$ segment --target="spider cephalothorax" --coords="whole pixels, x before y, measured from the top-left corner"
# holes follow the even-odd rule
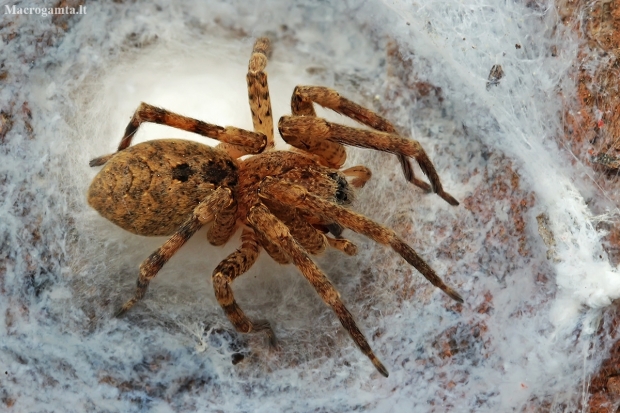
[[[88,203],[111,222],[138,235],[148,236],[169,235],[169,239],[142,263],[134,297],[124,304],[117,315],[124,313],[143,297],[151,280],[163,266],[201,226],[211,224],[206,237],[212,245],[223,245],[241,227],[241,246],[214,269],[212,280],[217,300],[236,329],[245,333],[261,331],[266,333],[272,346],[276,346],[276,338],[267,321],[250,321],[234,300],[231,283],[253,265],[262,249],[278,262],[294,264],[336,314],[355,342],[385,377],[389,373],[375,355],[330,281],[309,257],[332,247],[350,255],[356,254],[358,248],[340,235],[347,228],[389,246],[431,282],[455,300],[462,302],[461,296],[444,283],[424,260],[391,230],[349,209],[354,196],[353,187],[362,187],[372,174],[363,165],[340,170],[346,159],[344,144],[394,153],[399,157],[406,179],[417,186],[436,193],[453,206],[459,203],[444,190],[433,165],[418,142],[398,136],[392,124],[378,115],[342,97],[337,92],[324,87],[296,86],[291,102],[292,116],[282,116],[278,125],[281,136],[296,149],[288,151],[274,151],[273,121],[265,70],[269,41],[262,37],[255,42],[247,77],[250,104],[255,132],[213,125],[143,103],[136,110],[115,153],[93,159],[90,166],[105,165],[92,182],[88,194]],[[170,139],[150,141],[131,146],[132,137],[142,122],[152,122],[167,125],[219,140],[220,145],[213,147],[190,141]],[[315,116],[313,102],[350,117],[374,129],[364,130],[331,123]],[[416,178],[409,160],[412,156],[430,180],[430,185]],[[242,155],[253,155],[242,160]]]

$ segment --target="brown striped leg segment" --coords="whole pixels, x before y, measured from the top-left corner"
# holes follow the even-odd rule
[[[232,282],[238,277],[248,271],[256,261],[258,257],[260,249],[258,240],[255,233],[249,229],[244,229],[242,235],[242,243],[241,247],[224,259],[215,269],[213,273],[212,280],[215,294],[218,302],[237,331],[244,333],[257,332],[266,332],[271,348],[277,348],[277,341],[275,335],[268,322],[263,320],[252,322],[245,314],[238,305],[234,297],[231,287]]]
[[[288,254],[295,264],[321,297],[325,303],[333,309],[343,326],[349,333],[362,352],[369,358],[380,373],[386,377],[388,376],[388,371],[374,354],[366,339],[357,326],[352,316],[340,298],[340,295],[325,275],[311,259],[306,251],[295,241],[288,228],[269,211],[266,206],[260,204],[252,207],[247,218],[251,226],[258,232],[271,241],[283,251]]]
[[[313,255],[321,254],[326,248],[328,244],[325,235],[314,227],[305,219],[301,217],[296,209],[279,203],[266,201],[266,205],[272,214],[273,214],[287,226],[295,240],[308,252]]]
[[[279,126],[280,132],[285,141],[296,147],[305,147],[312,148],[316,142],[330,141],[353,146],[372,149],[406,156],[415,158],[423,171],[430,181],[432,190],[448,203],[455,206],[459,204],[457,200],[444,191],[439,177],[432,163],[419,142],[401,137],[395,134],[370,130],[363,130],[333,123],[317,117],[306,117],[284,116],[280,119]]]
[[[207,238],[211,244],[217,246],[224,245],[236,231],[237,227],[236,223],[237,203],[231,196],[231,202],[227,207],[223,208],[215,214],[213,225],[207,230]]]
[[[291,261],[289,257],[273,243],[267,239],[259,233],[255,233],[259,241],[260,245],[268,254],[274,261],[282,265],[289,264]]]
[[[270,100],[267,76],[265,69],[267,64],[270,45],[269,39],[263,37],[256,40],[248,66],[247,80],[248,94],[253,123],[254,130],[263,134],[267,137],[267,143],[265,149],[268,150],[274,147],[273,119]]]
[[[426,262],[408,245],[395,234],[392,230],[381,225],[360,214],[355,213],[334,203],[325,200],[307,192],[303,187],[271,178],[266,178],[260,186],[260,196],[269,199],[275,199],[287,204],[337,222],[345,227],[368,237],[381,244],[390,246],[410,264],[414,267],[431,283],[455,300],[462,303],[463,299],[458,292],[447,286],[444,282]]]
[[[309,113],[308,107],[312,107],[312,102],[333,110],[338,113],[353,119],[378,131],[385,132],[392,135],[398,135],[395,127],[387,120],[374,112],[355,103],[341,96],[335,91],[326,87],[312,86],[297,86],[292,96],[292,105],[301,114]],[[415,177],[414,171],[406,153],[387,150],[398,155],[406,180],[427,191],[435,189],[441,188],[434,185],[440,180],[431,176],[434,172],[434,167],[425,155],[416,159],[423,171],[430,178],[432,187]],[[371,142],[361,145],[349,143],[344,140],[330,139],[331,142],[337,142],[344,145],[348,144],[375,149]],[[281,135],[288,142],[281,129],[286,129],[286,119],[281,119],[279,125]],[[451,197],[445,200],[453,205],[451,201],[455,200]],[[293,115],[299,114],[293,108]],[[312,143],[311,148],[318,144]],[[294,146],[304,148],[291,143]]]
[[[143,122],[150,122],[169,126],[218,140],[232,146],[242,154],[256,154],[262,152],[267,144],[267,137],[261,133],[257,133],[234,127],[224,127],[211,124],[175,113],[146,103],[141,103],[134,114],[127,127],[119,145],[117,151],[121,151],[131,145],[131,142],[136,131]],[[114,155],[112,154],[96,158],[90,161],[89,165],[92,167],[102,165]]]
[[[137,283],[136,291],[133,298],[127,301],[116,314],[117,317],[125,313],[139,301],[143,298],[150,282],[157,274],[169,259],[204,225],[212,221],[216,212],[217,211],[228,206],[232,200],[232,195],[230,189],[221,187],[214,191],[197,206],[192,214],[166,242],[146,259],[140,266],[140,271]]]
[[[279,119],[278,127],[281,135],[286,142],[298,149],[318,156],[318,161],[322,164],[326,166],[338,169],[346,162],[346,151],[343,145],[323,139],[300,139],[294,136],[286,136],[282,135],[284,126],[282,124],[282,118]],[[303,117],[316,118],[316,113],[314,109],[312,100],[306,99],[301,95],[297,93],[298,85],[293,94],[291,100],[291,109],[293,117]],[[305,134],[307,132],[302,130],[297,130],[297,132]]]
[[[326,236],[326,238],[330,246],[350,256],[356,255],[358,251],[357,246],[353,243],[345,239],[341,238],[336,239]]]

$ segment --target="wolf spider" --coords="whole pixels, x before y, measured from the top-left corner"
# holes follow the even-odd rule
[[[332,89],[316,86],[296,86],[291,99],[292,116],[280,117],[278,127],[281,137],[294,148],[288,151],[274,151],[273,120],[265,70],[269,46],[268,39],[260,38],[255,43],[249,63],[247,81],[254,132],[232,127],[223,127],[210,124],[143,103],[136,110],[115,153],[93,159],[89,166],[104,166],[89,187],[88,201],[102,216],[124,229],[142,236],[171,236],[168,240],[141,264],[136,293],[118,310],[119,317],[143,298],[150,282],[166,262],[204,225],[211,224],[206,236],[212,245],[223,245],[241,227],[241,247],[224,259],[214,270],[212,280],[218,302],[238,332],[265,332],[272,347],[277,347],[275,335],[267,321],[251,321],[234,300],[231,283],[254,264],[261,250],[265,250],[278,264],[293,263],[335,313],[362,352],[367,355],[380,373],[387,377],[389,372],[377,358],[332,284],[309,256],[322,253],[328,245],[349,255],[356,255],[357,246],[340,236],[345,227],[390,247],[432,283],[458,302],[462,302],[461,296],[446,284],[420,256],[391,230],[347,208],[353,197],[353,187],[362,187],[371,176],[370,170],[362,165],[340,170],[346,159],[345,144],[397,154],[401,163],[406,179],[424,190],[433,191],[453,206],[457,201],[443,189],[435,168],[418,142],[398,136],[392,124],[380,116],[342,97]],[[153,140],[130,146],[134,134],[144,121],[167,125],[218,140],[220,145],[213,147],[190,141],[174,139]],[[315,116],[314,103],[338,112],[372,128],[365,130],[334,124]],[[431,185],[416,178],[409,160],[415,158]]]

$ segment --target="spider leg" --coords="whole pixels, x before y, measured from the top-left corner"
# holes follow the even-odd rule
[[[274,199],[281,202],[335,221],[352,230],[368,237],[381,244],[388,245],[409,263],[413,266],[430,282],[455,300],[462,303],[463,299],[458,292],[447,286],[444,282],[426,262],[408,245],[395,234],[392,230],[381,225],[360,214],[355,213],[334,203],[327,201],[308,192],[303,187],[286,182],[266,177],[260,187],[260,196],[267,199]]]
[[[238,277],[248,271],[255,262],[260,252],[259,241],[254,232],[244,228],[242,235],[242,243],[241,247],[224,259],[215,269],[212,276],[212,280],[215,294],[218,302],[237,331],[244,333],[257,332],[266,332],[271,348],[277,348],[277,342],[276,337],[268,322],[263,320],[252,322],[245,314],[238,305],[234,297],[231,287],[231,283]]]
[[[290,105],[293,109],[293,115],[306,115],[308,108],[312,109],[312,102],[316,103],[357,121],[374,129],[396,135],[396,128],[386,119],[372,111],[361,106],[341,96],[334,90],[320,86],[296,86]],[[436,189],[440,188],[436,184],[440,181],[435,169],[422,148],[418,145],[422,153],[420,157],[414,156],[420,165],[424,174],[428,176],[431,181],[431,187],[425,182],[416,178],[408,158],[409,154],[396,151],[385,151],[394,153],[398,156],[405,178],[410,182],[426,191],[433,190],[439,194]],[[346,140],[330,139],[330,141],[357,146],[381,150],[385,149],[374,148],[370,142],[370,146],[346,142]],[[288,139],[281,129],[286,127],[286,123],[290,117],[282,117],[278,126],[282,136],[288,143]],[[289,142],[294,146],[307,150],[293,143]],[[453,205],[448,199],[444,198],[449,203]],[[339,168],[342,164],[333,167]],[[308,145],[308,141],[302,144]]]
[[[308,153],[314,154],[319,162],[323,165],[338,169],[345,163],[347,154],[345,148],[342,144],[324,139],[313,139],[312,142],[303,141],[293,136],[283,135],[283,131],[287,132],[286,125],[282,123],[284,118],[288,119],[290,117],[283,117],[279,119],[278,128],[281,135],[285,141],[296,148]],[[291,109],[293,117],[305,117],[316,118],[316,113],[314,109],[312,100],[308,99],[304,99],[303,95],[297,93],[299,85],[295,89],[291,98]]]
[[[262,248],[266,251],[271,258],[276,262],[283,265],[288,264],[291,262],[290,258],[280,249],[276,245],[266,238],[259,233],[256,233],[256,235]]]
[[[294,239],[308,252],[313,255],[321,254],[325,250],[328,243],[325,235],[314,227],[306,220],[301,217],[296,209],[282,204],[278,202],[270,202],[267,200],[265,204],[273,215],[274,215],[288,227]]]
[[[140,104],[126,128],[125,132],[118,147],[117,152],[129,147],[136,131],[143,122],[150,122],[169,126],[218,140],[235,147],[236,149],[244,154],[256,154],[263,151],[267,143],[267,139],[263,134],[249,131],[231,126],[225,127],[211,124],[175,113],[143,102]],[[99,166],[104,164],[115,154],[110,154],[95,158],[89,162],[90,167]]]
[[[137,287],[134,296],[123,305],[116,314],[117,317],[121,316],[143,298],[150,282],[157,274],[166,263],[202,226],[214,220],[214,215],[220,210],[227,207],[233,201],[231,191],[227,188],[219,187],[203,200],[194,210],[192,214],[163,245],[150,255],[140,266],[140,273],[137,282]]]
[[[248,66],[248,72],[246,77],[248,90],[248,94],[254,129],[257,132],[264,134],[267,138],[265,149],[268,150],[274,147],[274,141],[273,120],[267,79],[267,75],[264,70],[267,64],[270,45],[269,39],[263,37],[257,39],[254,45],[252,54]]]
[[[214,222],[207,232],[207,238],[212,245],[219,246],[225,244],[235,232],[237,228],[237,221],[236,217],[237,211],[237,201],[232,197],[230,204],[226,207],[220,209],[214,216]]]
[[[430,181],[432,190],[448,203],[455,206],[459,204],[457,200],[444,191],[439,177],[432,163],[419,142],[401,137],[397,135],[384,132],[358,129],[329,122],[323,119],[314,117],[289,117],[285,116],[280,119],[279,127],[282,137],[289,143],[297,147],[304,146],[311,151],[315,142],[331,141],[364,148],[368,148],[415,158],[423,171]]]
[[[326,236],[326,238],[330,246],[350,256],[357,255],[357,246],[353,243],[345,239],[340,238],[336,239]]]
[[[355,120],[374,129],[385,132],[397,134],[397,131],[391,122],[372,111],[361,106],[347,99],[342,97],[335,91],[326,87],[314,86],[298,86],[294,91],[292,101],[292,106],[311,106],[313,102]],[[398,155],[406,180],[427,191],[431,190],[428,184],[416,178],[414,174],[413,168],[408,158],[401,154]],[[294,108],[292,114],[296,114]]]
[[[387,370],[375,355],[362,333],[357,326],[352,316],[340,299],[340,295],[325,275],[311,259],[306,251],[294,239],[287,226],[269,211],[265,205],[257,204],[250,209],[247,218],[251,226],[259,233],[270,240],[289,256],[304,276],[316,290],[326,304],[330,306],[336,314],[343,326],[349,333],[362,352],[369,358],[380,373],[386,377],[389,375]]]
[[[286,225],[294,239],[309,253],[313,255],[322,254],[328,245],[348,255],[352,256],[357,254],[357,247],[351,242],[345,239],[336,239],[326,236],[324,232],[320,229],[309,223],[307,219],[299,214],[297,210],[281,203],[268,200],[264,200],[264,203],[273,215],[274,215]],[[329,227],[325,227],[325,232],[329,231]]]

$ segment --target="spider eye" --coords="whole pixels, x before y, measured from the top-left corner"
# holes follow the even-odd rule
[[[335,195],[338,202],[341,203],[347,203],[348,200],[348,196],[346,192],[342,190],[338,189],[340,190],[337,190]]]
[[[346,179],[341,174],[334,172],[328,174],[329,178],[333,180],[337,185],[334,195],[335,201],[339,204],[343,205],[347,205],[352,203],[352,195],[351,189]]]

